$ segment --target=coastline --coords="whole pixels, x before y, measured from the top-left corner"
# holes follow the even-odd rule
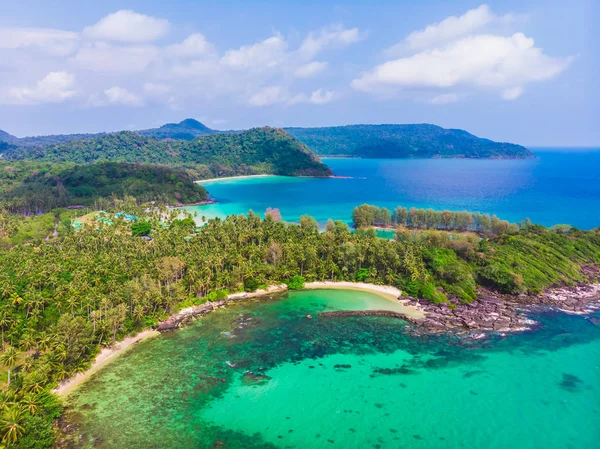
[[[365,291],[377,294],[397,304],[399,303],[403,308],[403,314],[414,320],[419,320],[426,317],[425,309],[419,304],[414,304],[410,302],[410,298],[403,299],[402,295],[402,291],[397,288],[392,286],[372,284],[359,282],[339,281],[322,281],[318,282],[305,283],[305,289],[337,289]]]
[[[156,336],[160,334],[157,330],[144,330],[133,336],[125,338],[111,347],[104,347],[92,363],[91,367],[86,371],[77,373],[76,375],[68,379],[61,381],[57,387],[52,392],[57,395],[66,397],[96,372],[117,358],[117,356],[125,352],[135,344],[139,342]]]
[[[446,333],[469,334],[476,339],[484,338],[488,333],[493,332],[504,334],[531,330],[537,323],[528,317],[529,313],[540,309],[553,310],[571,314],[589,314],[600,309],[600,284],[582,284],[575,287],[564,287],[549,290],[538,296],[519,296],[503,295],[483,289],[479,291],[478,299],[470,304],[462,304],[452,309],[445,303],[438,305],[432,303],[428,300],[402,296],[402,291],[392,286],[346,281],[320,281],[305,283],[305,289],[335,289],[365,291],[374,293],[406,308],[401,314],[391,310],[359,311],[342,311],[326,313],[325,317],[346,316],[379,315],[403,319],[413,324],[410,332],[419,336],[434,333]],[[243,292],[231,294],[225,299],[186,308],[170,316],[167,320],[160,322],[156,330],[145,330],[132,337],[128,337],[111,347],[103,348],[89,369],[61,382],[52,392],[65,398],[94,374],[137,343],[164,333],[174,331],[198,317],[204,316],[217,309],[227,306],[230,302],[286,292],[288,288],[286,284],[278,284],[253,292]]]
[[[193,182],[201,184],[211,182],[209,183],[216,182],[234,180],[248,179],[255,178],[260,178],[277,176],[278,175],[266,174],[262,174],[258,175],[245,175],[235,176],[223,177],[203,179],[195,181]]]
[[[157,329],[145,330],[132,337],[127,337],[113,346],[103,348],[89,369],[61,382],[52,392],[59,396],[66,397],[87,380],[95,373],[125,352],[135,344],[147,339],[158,336],[162,333],[173,331],[197,317],[204,316],[217,309],[224,307],[229,303],[238,300],[255,298],[268,295],[288,292],[287,284],[270,285],[267,289],[261,289],[254,292],[243,292],[230,294],[227,298],[219,301],[207,302],[201,305],[185,308],[170,316],[167,320],[160,322]],[[323,281],[305,284],[305,289],[337,289],[366,291],[377,294],[391,301],[397,302],[402,292],[394,287],[363,283]],[[401,300],[406,309],[406,314],[412,321],[425,317],[425,311],[420,305],[408,304],[408,300]]]

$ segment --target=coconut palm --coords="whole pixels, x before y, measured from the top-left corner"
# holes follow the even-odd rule
[[[10,388],[11,378],[11,371],[16,365],[18,361],[19,353],[15,348],[11,346],[7,346],[0,355],[0,363],[7,368],[8,373],[7,388]]]
[[[24,425],[24,415],[21,409],[15,406],[12,406],[5,410],[2,416],[1,422],[2,424],[2,442],[12,444],[16,443],[19,437],[22,436],[25,431]]]

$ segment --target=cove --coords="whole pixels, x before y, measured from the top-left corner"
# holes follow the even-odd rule
[[[533,149],[537,159],[518,160],[412,159],[323,159],[336,175],[350,177],[346,179],[332,178],[326,179],[275,177],[255,178],[209,182],[204,184],[218,204],[185,207],[187,211],[209,218],[245,213],[250,209],[262,215],[268,207],[280,209],[284,220],[296,222],[302,214],[312,215],[323,227],[328,218],[351,221],[351,210],[364,202],[393,210],[396,206],[472,211],[495,214],[503,219],[516,222],[529,218],[536,223],[548,226],[564,223],[584,229],[591,229],[600,225],[600,150],[578,151],[574,149],[553,150]]]
[[[417,337],[405,333],[406,324],[401,320],[383,317],[319,317],[320,311],[375,309],[391,306],[389,300],[371,293],[352,290],[308,290],[251,300],[242,300],[210,314],[179,331],[145,341],[94,375],[68,398],[67,422],[74,427],[75,447],[184,449],[191,448],[438,448],[566,448],[595,447],[600,436],[600,329],[583,317],[547,311],[534,318],[542,324],[537,331],[477,341],[441,335]]]

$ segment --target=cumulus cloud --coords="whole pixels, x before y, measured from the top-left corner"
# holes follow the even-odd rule
[[[76,48],[78,37],[77,33],[55,29],[41,28],[0,28],[0,49],[37,48],[47,52],[59,56],[69,55]]]
[[[309,95],[302,93],[294,97],[288,101],[288,104],[308,103],[318,105],[326,104],[330,102],[334,99],[335,93],[331,91],[320,88],[314,91]]]
[[[103,18],[94,25],[87,27],[83,30],[83,35],[89,39],[115,41],[129,43],[141,43],[154,41],[166,35],[170,27],[169,21],[165,19],[161,19],[145,15],[129,10],[120,10]]]
[[[283,87],[279,86],[269,86],[261,89],[257,92],[252,95],[248,100],[248,104],[252,106],[269,106],[275,104],[280,103],[285,101],[287,97],[287,92]]]
[[[212,44],[208,42],[204,35],[200,33],[194,33],[189,36],[181,43],[171,45],[166,48],[168,52],[174,55],[184,57],[191,57],[213,53],[215,50]]]
[[[141,106],[143,102],[142,102],[141,98],[124,88],[118,86],[114,86],[105,90],[104,94],[108,103],[112,105],[135,106]]]
[[[235,103],[243,102],[253,106],[308,104],[326,104],[334,98],[333,92],[311,86],[312,80],[329,68],[328,61],[314,57],[328,50],[341,49],[366,37],[356,28],[346,28],[341,25],[332,25],[307,33],[298,45],[294,45],[284,36],[276,32],[262,40],[244,42],[221,51],[200,32],[189,34],[184,40],[163,42],[158,41],[167,37],[171,26],[168,20],[128,10],[119,10],[78,31],[71,31],[46,28],[0,28],[0,64],[10,60],[10,69],[0,73],[0,86],[21,86],[20,79],[28,77],[30,73],[48,73],[56,67],[66,66],[66,72],[51,72],[65,75],[62,91],[58,82],[62,75],[45,78],[34,85],[21,87],[0,87],[3,103],[34,104],[41,102],[58,102],[75,95],[75,90],[68,83],[72,83],[76,73],[78,81],[77,94],[81,105],[89,107],[110,105],[137,106],[160,103],[172,108],[181,107],[189,101],[225,99]],[[305,93],[298,94],[295,83],[302,83]],[[49,85],[56,82],[56,89],[51,92]]]
[[[302,56],[308,59],[312,58],[318,53],[328,47],[341,47],[360,41],[364,36],[359,32],[358,28],[346,29],[339,25],[325,28],[316,33],[310,33],[306,39],[303,42],[298,51]]]
[[[249,46],[243,46],[238,49],[227,51],[221,59],[222,63],[228,66],[238,68],[271,68],[280,64],[285,58],[285,54],[287,47],[286,41],[280,36],[274,36]]]
[[[527,84],[551,79],[566,69],[572,61],[571,57],[550,57],[534,44],[534,40],[519,32],[507,36],[485,33],[473,33],[495,20],[509,21],[513,16],[494,16],[485,4],[459,17],[450,17],[421,31],[411,33],[402,44],[404,48],[420,49],[411,55],[389,60],[353,80],[352,85],[357,90],[391,96],[401,90],[435,88],[443,91],[428,101],[435,104],[448,104],[460,98],[442,90],[458,87],[476,90],[497,92],[503,99],[514,100],[522,94]]]
[[[302,65],[296,69],[294,73],[296,77],[303,78],[307,78],[312,77],[322,72],[328,67],[328,62],[314,61],[309,63]]]
[[[76,93],[74,89],[74,75],[63,71],[57,72],[49,72],[45,77],[38,81],[34,87],[10,87],[0,91],[0,104],[25,105],[31,105],[47,103],[60,103],[74,96]]]

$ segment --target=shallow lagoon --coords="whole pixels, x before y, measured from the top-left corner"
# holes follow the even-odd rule
[[[331,448],[543,448],[552,449],[596,447],[600,437],[600,329],[582,317],[548,312],[537,317],[543,324],[537,331],[485,341],[463,341],[448,337],[413,337],[405,334],[403,321],[384,317],[318,317],[319,310],[384,308],[388,300],[370,293],[347,290],[314,290],[288,293],[277,297],[243,301],[211,314],[180,331],[143,342],[98,373],[69,398],[73,408],[67,416],[84,431],[83,448],[95,442],[99,448]]]

